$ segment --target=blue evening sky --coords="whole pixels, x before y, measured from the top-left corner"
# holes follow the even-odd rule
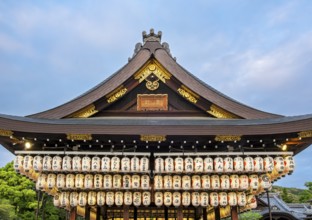
[[[153,28],[164,33],[162,40],[169,43],[173,56],[177,57],[178,63],[208,84],[229,96],[243,103],[265,111],[286,115],[299,115],[312,113],[312,79],[311,75],[312,65],[312,1],[295,1],[278,0],[274,1],[247,0],[225,1],[208,1],[204,0],[192,1],[171,0],[149,1],[138,0],[92,1],[16,1],[2,0],[0,4],[0,113],[23,116],[52,108],[70,100],[91,88],[112,74],[125,64],[133,52],[134,46],[137,42],[142,42],[141,32]],[[312,181],[312,146],[295,157],[297,166],[295,173],[279,181],[275,185],[303,188],[306,181]],[[0,167],[13,159],[13,155],[0,146]]]

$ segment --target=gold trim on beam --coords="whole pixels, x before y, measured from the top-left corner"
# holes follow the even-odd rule
[[[10,137],[13,136],[13,132],[9,130],[6,130],[0,129],[0,136]]]
[[[96,108],[95,105],[91,104],[92,105],[89,105],[74,113],[67,117],[72,118],[88,118],[93,115],[97,113],[99,111],[94,108]]]
[[[107,103],[112,103],[116,101],[125,95],[128,90],[128,89],[122,86],[119,87],[108,95],[106,96],[107,98]]]
[[[199,98],[199,96],[195,93],[193,92],[185,86],[183,84],[181,87],[177,89],[177,90],[181,96],[188,100],[189,101],[195,104],[196,104]]]
[[[143,68],[134,75],[134,79],[139,80],[139,83],[143,82],[149,75],[153,74],[164,83],[166,83],[166,80],[170,80],[171,76],[171,74],[163,68],[154,60],[153,60],[149,62]]]
[[[92,135],[90,134],[67,134],[67,139],[70,140],[92,140]]]
[[[209,107],[211,108],[206,112],[216,117],[217,118],[236,118],[236,116],[217,106],[213,104]]]
[[[155,142],[162,141],[160,142],[165,141],[166,141],[166,135],[141,135],[140,140],[143,141],[148,141]]]
[[[308,131],[303,131],[298,133],[298,137],[301,138],[311,138],[312,136],[312,130]]]
[[[241,140],[241,136],[235,135],[218,135],[215,137],[215,141],[226,142],[235,141],[239,141]]]

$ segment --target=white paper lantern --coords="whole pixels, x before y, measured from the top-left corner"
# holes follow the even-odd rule
[[[150,192],[146,191],[145,192],[144,191],[142,195],[143,201],[143,205],[145,206],[149,206],[151,202],[151,196]]]
[[[91,158],[87,156],[84,156],[82,159],[82,171],[85,172],[90,172],[91,168]]]
[[[168,175],[165,175],[164,178],[164,188],[167,189],[172,189],[172,176]]]
[[[106,174],[105,176],[104,174],[103,185],[104,185],[103,188],[106,189],[111,189],[112,187],[112,176],[108,174]]]
[[[254,162],[252,157],[248,156],[244,158],[244,170],[247,172],[253,172],[254,170]]]
[[[163,177],[159,175],[155,175],[154,178],[154,188],[157,189],[163,189]]]
[[[108,172],[110,171],[110,167],[111,161],[109,157],[105,156],[103,158],[102,156],[101,165],[101,170],[104,172]]]
[[[190,206],[191,202],[191,194],[188,192],[183,192],[182,195],[182,205],[186,207]]]
[[[268,189],[272,186],[269,176],[267,174],[263,174],[259,176],[259,184],[261,189],[266,190],[264,189]]]
[[[237,206],[237,196],[235,192],[230,192],[227,194],[228,198],[228,204],[231,206]]]
[[[111,171],[115,172],[119,172],[120,170],[120,158],[116,156],[115,156],[111,158]]]
[[[189,157],[186,157],[184,160],[184,166],[185,172],[193,172],[194,170],[194,162],[193,158]]]
[[[114,196],[115,195],[114,192],[107,192],[106,195],[106,203],[109,207],[110,206],[114,205],[115,201]]]
[[[52,169],[52,157],[50,156],[44,156],[43,161],[43,171],[51,171]]]
[[[264,158],[264,170],[269,173],[271,173],[273,171],[274,167],[274,159],[272,157],[268,156]]]
[[[57,178],[56,183],[57,188],[61,189],[65,188],[66,178],[65,174],[57,174]]]
[[[69,194],[70,196],[69,192],[61,192],[60,197],[60,205],[61,207],[65,207],[69,206],[70,202],[69,201]]]
[[[213,169],[214,165],[213,166],[214,162],[213,159],[210,157],[206,157],[203,162],[204,164],[204,172],[208,173],[206,172],[210,173],[214,171]]]
[[[151,188],[150,187],[150,177],[147,175],[142,175],[141,178],[141,188],[146,190],[147,189]]]
[[[201,176],[201,180],[202,188],[205,189],[210,189],[211,185],[210,176],[208,175],[203,175]]]
[[[219,205],[219,200],[218,196],[219,196],[217,192],[212,192],[209,194],[210,202],[210,206],[214,207],[218,207]]]
[[[220,189],[220,179],[218,175],[213,175],[210,177],[211,181],[211,189]]]
[[[156,173],[163,172],[164,172],[164,162],[163,158],[159,157],[158,156],[155,160],[155,171]]]
[[[215,157],[214,160],[214,171],[217,172],[223,172],[224,170],[224,162],[222,157]]]
[[[163,198],[164,196],[163,200],[164,198],[164,205],[167,206],[167,207],[172,205],[172,193],[170,192],[164,192]]]
[[[17,156],[16,156],[14,160],[14,164],[13,166],[16,172],[20,172],[23,168],[23,161],[24,157],[20,155],[19,155]]]
[[[55,187],[56,185],[56,174],[50,173],[49,173],[47,177],[47,185],[49,189],[51,189]]]
[[[97,192],[97,205],[100,206],[106,205],[105,204],[105,192],[101,191]]]
[[[201,192],[200,195],[200,205],[203,207],[207,207],[209,204],[209,196],[207,192]]]
[[[220,188],[223,189],[230,189],[230,179],[228,175],[221,175],[220,180]]]
[[[59,156],[54,156],[52,162],[52,170],[55,171],[61,171],[62,167],[62,158]]]
[[[165,164],[165,172],[173,172],[174,170],[174,162],[173,158],[169,157],[167,157],[164,162]]]
[[[235,174],[232,174],[230,177],[230,188],[233,189],[239,189],[239,176]]]
[[[242,157],[238,156],[234,158],[234,169],[236,172],[240,172],[244,171],[244,159]]]
[[[176,157],[174,161],[174,163],[175,169],[174,167],[175,172],[179,172],[177,173],[183,172],[184,168],[184,162],[183,158],[180,157]]]
[[[75,186],[75,175],[73,174],[67,174],[66,177],[66,188],[71,189],[73,189]]]
[[[62,162],[62,170],[65,171],[71,171],[72,169],[72,158],[69,156],[67,155],[63,157]]]
[[[286,156],[284,159],[285,166],[284,173],[286,174],[290,174],[294,171],[295,167],[295,162],[293,157],[291,156]]]
[[[198,207],[200,204],[200,193],[198,192],[192,192],[191,197],[191,202],[194,207]]]
[[[75,177],[75,188],[80,189],[84,188],[84,175],[82,174],[76,174]]]
[[[255,191],[257,191],[259,187],[259,182],[258,175],[254,174],[250,174],[252,175],[249,175],[249,184],[250,190]]]
[[[82,206],[86,206],[87,202],[87,193],[85,192],[80,192],[79,194],[78,201],[78,205],[84,207]]]
[[[75,172],[80,172],[82,169],[82,161],[81,157],[77,156],[74,156],[72,159],[72,170]]]
[[[131,176],[129,175],[123,175],[123,188],[126,189],[131,189]]]
[[[120,191],[116,192],[115,193],[115,205],[118,206],[122,206],[123,204],[123,193]]]
[[[130,163],[130,158],[126,157],[123,157],[121,160],[121,170],[122,172],[126,172],[130,171],[130,166],[131,168]]]
[[[78,204],[78,200],[79,194],[76,192],[71,192],[70,195],[70,206],[72,207],[76,207]]]
[[[161,192],[155,192],[154,197],[155,195],[155,199],[154,202],[155,200],[155,204],[158,208],[159,207],[163,205],[163,193]]]
[[[227,194],[226,192],[219,192],[219,205],[223,207],[227,206],[228,205],[228,201]]]
[[[177,190],[181,189],[181,177],[178,175],[174,175],[173,178],[173,189]]]
[[[237,204],[238,206],[242,206],[242,207],[246,205],[247,201],[245,200],[247,200],[245,192],[238,192],[236,193],[237,195]]]
[[[191,189],[191,177],[187,175],[184,175],[182,178],[182,189],[186,190]]]
[[[60,207],[60,195],[58,192],[53,198],[53,205],[56,207]]]
[[[122,176],[118,174],[114,174],[116,175],[113,175],[113,188],[116,189],[120,189],[122,185]]]
[[[240,185],[239,188],[243,190],[247,190],[249,187],[249,179],[247,175],[240,175],[239,178]]]
[[[131,158],[131,170],[132,172],[136,172],[140,171],[140,159],[137,157],[135,156]]]
[[[42,173],[41,174],[40,173],[36,183],[36,188],[41,189],[45,188],[47,184],[47,175]]]
[[[43,161],[43,157],[38,155],[34,157],[33,160],[33,169],[38,172],[41,172],[42,171]]]
[[[93,175],[91,174],[86,174],[84,180],[84,188],[88,189],[92,189],[93,187]]]
[[[94,181],[93,185],[95,189],[101,189],[103,186],[103,176],[100,174],[95,174],[94,177]]]
[[[194,160],[194,171],[197,172],[203,172],[204,168],[203,159],[200,157],[196,157]]]
[[[181,204],[181,193],[179,192],[173,192],[172,196],[173,200],[172,202],[174,207],[179,207]]]
[[[264,170],[264,161],[262,157],[258,156],[254,158],[254,171],[257,172],[263,172]]]
[[[33,157],[29,155],[28,155],[24,157],[23,163],[23,167],[25,172],[29,172],[32,168],[33,170]]]
[[[144,158],[143,156],[140,160],[140,171],[143,172],[148,172],[149,168],[149,160],[148,158],[144,156]]]
[[[141,192],[134,192],[133,195],[133,205],[137,207],[141,205],[142,201],[142,197]]]
[[[138,175],[132,175],[132,181],[131,179],[132,184],[132,188],[135,189],[136,189],[140,188],[140,176]]]
[[[192,179],[192,189],[196,189],[194,190],[198,189],[201,189],[201,177],[198,175],[193,175],[191,179]]]
[[[285,166],[283,157],[279,156],[278,156],[274,158],[274,167],[279,174],[282,174],[284,172]]]
[[[101,161],[100,157],[96,156],[94,156],[93,158],[92,156],[91,165],[91,170],[94,172],[99,172],[101,168]]]
[[[232,158],[228,156],[224,158],[224,171],[227,172],[233,172],[234,168],[234,162]]]
[[[132,205],[133,200],[132,197],[132,192],[127,191],[127,192],[124,193],[124,204],[126,205],[130,205],[128,206]],[[134,195],[133,196],[134,198]]]

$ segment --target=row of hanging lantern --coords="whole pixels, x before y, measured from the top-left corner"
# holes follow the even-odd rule
[[[215,172],[219,173],[228,172],[273,172],[274,168],[279,173],[289,173],[293,172],[295,164],[292,156],[285,156],[287,157],[278,156],[274,157],[268,156],[263,157],[259,156],[254,157],[250,156],[240,157],[242,156],[235,156],[234,158],[230,156],[223,157],[219,156],[214,157],[208,156],[204,157],[196,156],[195,158],[188,156],[184,158],[179,156],[174,158],[169,156],[164,158],[162,157],[156,157],[155,162],[155,169],[154,169],[156,173],[173,172],[187,172],[185,173],[200,172],[211,173]]]

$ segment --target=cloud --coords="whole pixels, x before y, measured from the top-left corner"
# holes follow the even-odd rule
[[[275,8],[269,12],[267,16],[268,24],[270,26],[276,26],[284,23],[288,21],[293,18],[293,12],[294,12],[297,5],[297,2],[293,1],[289,1],[289,2],[285,4],[281,4],[281,6]]]

